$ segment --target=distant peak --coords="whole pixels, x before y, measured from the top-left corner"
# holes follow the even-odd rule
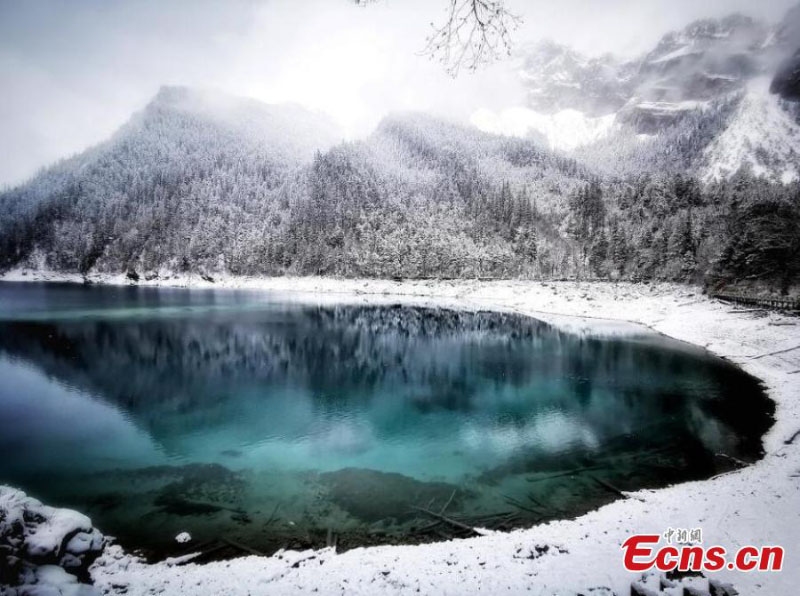
[[[203,97],[211,94],[211,91],[179,85],[162,85],[151,100],[150,104],[162,106],[173,106],[184,105],[193,100],[202,100]]]
[[[162,85],[153,99],[167,101],[184,98],[191,93],[191,89],[187,86],[175,85]]]
[[[708,18],[694,21],[678,32],[678,36],[682,34],[697,39],[717,39],[731,34],[740,30],[746,30],[763,27],[763,23],[740,13],[734,13],[718,19]]]
[[[192,110],[208,107],[224,107],[249,102],[255,103],[257,101],[228,94],[221,91],[209,88],[193,87],[178,85],[162,85],[151,101],[151,105],[175,107]]]

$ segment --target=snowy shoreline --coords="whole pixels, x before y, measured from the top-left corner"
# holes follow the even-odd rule
[[[277,554],[202,565],[144,564],[113,545],[91,571],[97,587],[109,593],[145,594],[154,592],[207,594],[292,593],[346,591],[350,593],[521,593],[560,593],[627,594],[637,575],[623,571],[620,546],[631,533],[661,533],[669,527],[703,528],[705,544],[720,544],[731,550],[747,544],[785,546],[787,553],[783,572],[766,574],[719,571],[717,578],[734,584],[741,594],[794,595],[800,576],[796,559],[800,544],[800,478],[790,476],[800,472],[800,439],[784,444],[800,427],[800,408],[795,391],[800,379],[800,350],[789,350],[800,342],[800,321],[783,315],[743,310],[705,298],[697,288],[676,285],[593,282],[463,281],[400,281],[315,278],[222,278],[211,283],[195,275],[138,282],[140,286],[247,289],[312,295],[321,300],[373,303],[388,301],[422,303],[456,308],[509,310],[544,320],[577,333],[630,333],[643,325],[655,331],[708,349],[762,380],[776,406],[775,423],[763,439],[766,456],[756,464],[718,478],[634,493],[639,499],[620,500],[578,518],[553,522],[529,529],[463,540],[415,546],[388,546],[357,549],[338,555],[329,550]],[[4,281],[84,281],[80,275],[14,271],[0,277]],[[90,276],[95,283],[130,284],[124,276]],[[535,545],[550,545],[549,551],[531,559]]]

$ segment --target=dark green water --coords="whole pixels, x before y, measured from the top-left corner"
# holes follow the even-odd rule
[[[506,529],[579,514],[617,497],[607,484],[628,490],[702,478],[730,468],[731,461],[720,453],[751,462],[761,456],[761,437],[771,423],[772,405],[754,378],[699,349],[649,333],[621,338],[579,337],[530,318],[515,315],[395,306],[326,306],[263,293],[247,292],[0,283],[0,482],[20,487],[47,503],[75,507],[89,514],[102,531],[158,556],[179,551],[173,536],[187,529],[198,543],[224,537],[269,553],[281,547],[323,546],[333,536],[341,546],[435,540],[460,534],[413,507],[437,510],[470,524]]]

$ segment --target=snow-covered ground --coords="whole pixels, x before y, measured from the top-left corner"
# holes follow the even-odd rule
[[[553,522],[530,529],[428,545],[374,547],[337,554],[330,550],[279,553],[271,557],[251,557],[203,565],[145,564],[112,545],[91,570],[96,585],[107,593],[144,594],[374,594],[608,594],[627,595],[636,576],[623,570],[621,544],[633,533],[661,533],[668,528],[703,528],[704,543],[724,545],[730,552],[744,545],[783,545],[787,552],[782,573],[745,573],[721,570],[717,578],[733,583],[742,595],[795,596],[800,580],[800,436],[791,445],[785,442],[800,429],[800,319],[733,307],[706,298],[695,288],[664,284],[642,285],[628,283],[431,281],[342,280],[317,278],[219,279],[212,284],[194,276],[149,281],[145,284],[199,287],[229,287],[310,293],[333,300],[366,302],[406,300],[472,308],[508,309],[553,322],[580,333],[621,331],[619,321],[643,324],[659,332],[705,347],[762,379],[777,405],[775,425],[764,438],[766,456],[753,466],[706,481],[687,483],[655,491],[643,490],[576,519]],[[62,275],[15,271],[4,279],[65,280]],[[126,283],[123,276],[96,278],[104,283]]]

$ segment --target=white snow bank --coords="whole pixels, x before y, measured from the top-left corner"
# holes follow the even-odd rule
[[[102,592],[97,588],[90,585],[79,583],[75,576],[68,573],[61,567],[54,565],[43,565],[34,570],[34,581],[27,585],[16,589],[18,596],[101,596]]]

